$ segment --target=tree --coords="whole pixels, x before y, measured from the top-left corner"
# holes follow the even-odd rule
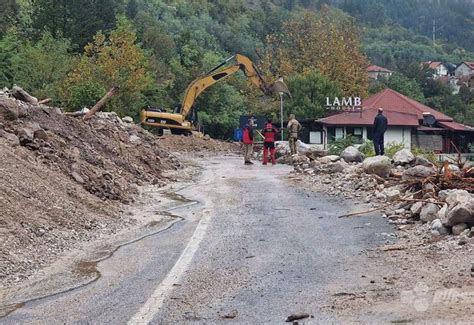
[[[385,86],[394,90],[406,96],[421,102],[424,102],[425,98],[423,94],[422,90],[418,83],[413,79],[407,77],[400,73],[395,73],[383,83]]]
[[[92,99],[86,96],[81,103],[80,94],[97,95],[90,91],[96,88],[103,90],[109,89],[113,86],[120,86],[120,94],[111,101],[112,108],[120,114],[137,114],[143,100],[142,92],[152,85],[152,77],[149,72],[149,63],[144,52],[136,42],[136,34],[133,30],[130,22],[124,17],[118,17],[117,28],[111,32],[108,38],[101,32],[97,33],[93,41],[86,46],[84,54],[74,69],[68,76],[64,90],[70,109],[73,102],[77,105],[87,105]]]
[[[262,68],[266,73],[275,77],[279,75],[290,76],[316,70],[333,81],[337,82],[345,95],[364,97],[367,92],[368,78],[365,69],[368,65],[366,57],[361,53],[360,48],[358,32],[354,22],[349,16],[324,6],[319,14],[307,11],[301,16],[297,16],[285,23],[281,34],[272,34],[267,37],[265,52],[262,64]]]
[[[11,27],[15,23],[17,16],[19,12],[19,7],[16,1],[17,0],[0,0],[0,35],[4,34],[10,26]]]
[[[74,59],[70,53],[71,49],[71,44],[69,40],[61,38],[53,38],[49,32],[44,32],[40,40],[35,43],[28,41],[22,44],[18,49],[18,53],[12,61],[13,78],[15,83],[21,86],[39,98],[53,97],[57,103],[59,99],[59,90],[65,77],[71,68]]]
[[[38,31],[49,30],[54,38],[59,36],[71,39],[73,44],[78,45],[77,49],[82,49],[96,32],[100,30],[111,30],[115,25],[115,16],[124,12],[123,0],[76,0],[72,1],[64,0],[32,0],[33,4],[33,27]]]

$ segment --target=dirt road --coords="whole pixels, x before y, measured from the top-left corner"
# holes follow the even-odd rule
[[[348,201],[343,201],[293,187],[287,179],[290,168],[284,165],[270,166],[244,166],[240,157],[216,157],[205,160],[206,168],[195,184],[181,190],[179,194],[196,203],[168,210],[170,221],[162,231],[121,247],[112,256],[97,264],[98,279],[90,284],[62,293],[17,305],[17,309],[0,319],[0,323],[12,324],[17,323],[127,323],[131,324],[183,322],[196,321],[210,323],[228,320],[257,323],[282,323],[289,315],[307,313],[312,316],[307,322],[338,322],[338,307],[333,304],[335,297],[349,296],[351,292],[371,291],[376,293],[385,290],[384,275],[394,273],[395,265],[387,265],[375,257],[370,258],[365,252],[387,242],[392,229],[378,214],[349,219],[340,219],[335,216],[353,211],[355,207]],[[403,315],[385,313],[380,315],[353,315],[356,320],[403,321]],[[157,204],[156,211],[163,209]]]

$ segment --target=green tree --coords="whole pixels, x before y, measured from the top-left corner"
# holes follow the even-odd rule
[[[85,53],[68,77],[65,84],[64,93],[70,108],[78,108],[71,106],[73,98],[75,105],[87,105],[91,98],[91,89],[99,84],[102,90],[109,89],[113,86],[120,86],[119,95],[112,100],[111,107],[121,115],[136,114],[143,105],[144,101],[142,92],[149,88],[153,80],[149,72],[149,63],[142,48],[136,42],[136,35],[130,22],[124,17],[118,17],[117,28],[111,32],[108,38],[101,32],[97,32],[93,42],[88,44],[85,48]],[[82,103],[77,92],[87,94]]]

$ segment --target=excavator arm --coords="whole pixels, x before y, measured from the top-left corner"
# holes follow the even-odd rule
[[[216,83],[241,70],[249,80],[265,94],[267,95],[269,92],[262,77],[252,62],[248,57],[238,54],[237,54],[227,59],[222,63],[211,70],[203,76],[193,81],[188,87],[185,93],[181,107],[181,113],[185,118],[189,115],[196,99],[202,92]],[[223,69],[219,69],[227,63],[235,57],[236,64]]]
[[[266,95],[277,92],[286,94],[291,96],[285,84],[282,89],[276,82],[268,88],[257,68],[247,56],[236,54],[223,62],[202,76],[193,81],[187,88],[180,108],[174,113],[170,113],[155,109],[142,110],[140,114],[140,120],[144,125],[155,126],[161,129],[169,129],[174,132],[179,133],[189,133],[193,128],[194,103],[201,93],[216,83],[241,70],[249,80]],[[230,61],[235,59],[236,63],[227,67],[227,65]]]

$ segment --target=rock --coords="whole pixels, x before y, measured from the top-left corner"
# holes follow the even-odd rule
[[[338,161],[339,159],[340,161],[340,157],[336,155],[326,155],[328,156],[324,156],[316,159],[318,160],[318,161],[324,164],[325,164]]]
[[[408,169],[403,172],[402,176],[402,180],[408,180],[414,178],[425,178],[433,175],[437,172],[432,168],[428,167],[419,165]]]
[[[45,130],[41,129],[38,129],[34,131],[34,135],[33,133],[35,139],[40,139],[46,141],[48,140],[48,136]]]
[[[457,202],[461,202],[465,201],[472,200],[474,199],[474,196],[465,190],[455,189],[452,189],[448,190],[443,190],[438,193],[438,199],[445,202],[450,206],[457,203]]]
[[[340,156],[344,161],[348,163],[355,162],[362,162],[364,159],[364,155],[356,148],[352,146],[350,146],[346,148],[341,152]]]
[[[457,236],[462,234],[468,227],[467,224],[463,223],[455,225],[452,227],[452,231],[453,235]]]
[[[454,205],[449,207],[445,220],[443,220],[443,223],[449,226],[452,226],[463,223],[467,224],[469,226],[474,226],[474,200],[470,199],[472,200],[458,202],[458,203]]]
[[[233,319],[237,317],[238,313],[238,311],[237,310],[233,310],[229,312],[222,316],[223,318],[228,319]]]
[[[296,154],[291,157],[293,164],[303,164],[305,163],[309,164],[310,160],[309,158],[304,155],[303,155]]]
[[[412,152],[410,150],[406,149],[402,149],[395,153],[394,157],[393,155],[393,160],[395,165],[404,165],[409,164],[415,160],[416,159]]]
[[[140,145],[142,142],[141,138],[136,135],[130,135],[129,139],[131,143],[138,145]]]
[[[410,210],[413,215],[419,215],[423,207],[423,202],[416,202],[411,206]]]
[[[126,116],[122,118],[122,121],[125,123],[133,123],[133,118],[129,116]]]
[[[34,138],[34,133],[32,129],[28,128],[22,128],[18,133],[18,137],[21,144],[24,145],[29,144],[27,143],[33,142]]]
[[[14,135],[16,134],[9,133],[3,130],[0,130],[0,137],[5,138],[10,145],[12,146],[16,146],[20,145],[20,142],[18,136]]]
[[[212,138],[207,134],[205,135],[204,135],[203,139],[207,141],[208,141]]]
[[[322,167],[324,171],[325,171],[328,173],[340,173],[344,171],[348,166],[348,165],[346,162],[342,161],[338,161],[336,162],[327,164]]]
[[[433,163],[432,163],[428,160],[425,158],[421,156],[416,156],[415,160],[411,163],[416,166],[420,166],[433,167]]]
[[[5,119],[13,121],[18,119],[19,117],[19,110],[18,106],[15,101],[9,98],[5,97],[0,97],[0,112],[5,118]]]
[[[446,204],[444,204],[442,208],[438,211],[438,218],[441,220],[445,220],[446,218],[447,211],[448,209],[448,205]]]
[[[382,193],[383,194],[387,197],[388,200],[392,201],[400,198],[400,196],[401,192],[397,189],[391,188],[387,188],[383,190]]]
[[[368,174],[375,174],[381,177],[385,178],[389,176],[391,169],[391,165],[390,160],[388,157],[384,156],[375,156],[377,157],[372,157],[366,158],[363,162],[362,166],[364,171]]]
[[[74,170],[71,174],[71,175],[75,181],[81,184],[85,183],[84,182],[83,178],[76,172]]]
[[[317,156],[321,156],[324,154],[324,150],[323,150],[317,145],[311,144],[307,144],[299,140],[298,140],[296,144],[298,153],[301,154],[312,153],[316,155]]]
[[[438,234],[443,235],[449,234],[448,233],[448,229],[444,226],[443,225],[440,219],[435,219],[431,224],[431,229],[438,232]]]
[[[426,223],[427,222],[431,222],[436,219],[438,218],[438,213],[439,209],[437,205],[433,203],[427,203],[422,209],[420,213],[420,220]]]
[[[38,105],[38,100],[37,98],[32,96],[20,87],[16,85],[14,85],[10,92],[12,96],[19,100],[35,105]]]
[[[451,171],[453,173],[460,173],[461,169],[458,166],[453,164],[449,164],[448,167],[450,172]],[[442,172],[444,173],[444,168],[445,170],[444,166],[441,171]]]

